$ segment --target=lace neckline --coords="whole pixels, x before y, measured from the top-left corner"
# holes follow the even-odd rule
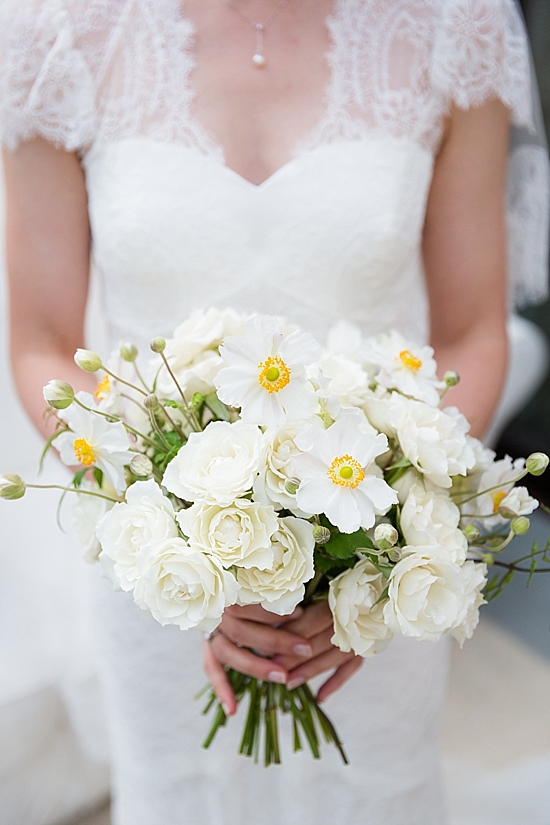
[[[181,49],[186,58],[185,89],[189,107],[188,116],[194,132],[201,140],[208,154],[214,156],[228,172],[240,179],[245,185],[258,189],[262,189],[292,166],[303,153],[311,151],[318,143],[318,138],[326,131],[325,126],[332,118],[337,85],[335,68],[339,58],[338,52],[339,42],[335,34],[336,22],[340,14],[342,0],[333,0],[332,10],[325,18],[324,22],[329,38],[329,45],[324,55],[329,67],[329,74],[321,92],[322,106],[322,113],[313,127],[309,129],[305,135],[297,140],[289,158],[259,183],[255,183],[227,164],[226,153],[222,145],[190,110],[195,96],[191,78],[193,70],[196,66],[196,59],[194,53],[194,42],[196,34],[196,26],[185,14],[185,0],[167,0],[173,7],[173,19],[184,34],[181,45]],[[134,0],[127,0],[130,5]]]

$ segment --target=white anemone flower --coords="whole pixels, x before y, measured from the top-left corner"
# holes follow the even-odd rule
[[[437,366],[431,347],[413,345],[393,329],[392,331],[371,339],[366,343],[365,354],[367,360],[380,365],[380,369],[376,377],[378,383],[388,389],[394,389],[405,395],[436,407],[440,401],[440,392],[445,388],[445,382],[438,380],[436,372]]]
[[[59,451],[61,460],[69,467],[78,463],[85,468],[96,467],[101,470],[118,493],[122,493],[126,487],[124,467],[129,464],[134,454],[129,449],[129,441],[124,425],[120,422],[110,422],[97,412],[94,400],[88,393],[80,392],[74,397],[89,409],[84,409],[75,402],[61,415],[72,431],[62,433],[56,440],[56,446]]]
[[[245,335],[228,337],[220,348],[220,353],[227,367],[222,369],[214,381],[220,399],[229,406],[241,408],[241,418],[246,422],[276,427],[282,424],[288,416],[294,419],[306,419],[316,405],[316,395],[306,379],[305,366],[311,364],[321,356],[321,348],[310,334],[296,331],[284,336],[278,319],[270,316],[255,316],[246,323]]]
[[[374,460],[388,450],[388,440],[384,434],[375,435],[361,431],[356,416],[348,415],[342,417],[327,430],[308,424],[296,439],[296,444],[305,452],[295,457],[294,462],[300,484],[296,496],[298,507],[306,513],[316,514],[323,513],[341,532],[351,533],[363,527],[368,529],[374,525],[376,515],[385,514],[391,506],[397,502],[397,494],[378,475],[379,470]]]

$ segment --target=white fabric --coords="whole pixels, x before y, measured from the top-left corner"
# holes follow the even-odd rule
[[[37,134],[82,154],[87,180],[95,259],[103,284],[106,320],[111,343],[130,338],[144,346],[152,334],[167,333],[196,307],[214,305],[282,314],[323,338],[329,326],[341,317],[355,322],[368,334],[393,326],[417,340],[427,339],[427,304],[419,253],[425,205],[444,115],[453,101],[466,108],[497,96],[512,108],[516,125],[532,129],[527,43],[511,0],[338,0],[328,24],[332,39],[326,111],[317,128],[300,143],[293,158],[258,187],[226,167],[223,152],[193,117],[192,29],[175,0],[32,0],[3,0],[2,140],[10,147]],[[235,755],[239,722],[233,722],[208,754],[198,748],[206,726],[191,698],[202,683],[199,636],[144,621],[130,599],[102,584],[98,598],[103,630],[105,678],[113,732],[116,825],[236,825],[250,818],[262,824],[341,823],[348,825],[439,825],[443,823],[437,764],[439,718],[446,673],[446,646],[399,640],[387,653],[367,663],[351,683],[327,704],[350,750],[352,767],[341,767],[332,753],[315,765],[308,754],[287,757],[284,767],[264,770]],[[542,273],[537,274],[532,292],[542,291]]]

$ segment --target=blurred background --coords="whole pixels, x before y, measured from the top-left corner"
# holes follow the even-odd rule
[[[0,518],[0,825],[109,825],[108,786],[108,743],[105,729],[90,604],[94,569],[84,565],[79,556],[67,513],[62,519],[65,532],[59,530],[53,516],[58,496],[54,491],[1,506]],[[451,825],[550,825],[550,575],[540,574],[527,591],[524,579],[516,579],[499,598],[483,609],[481,627],[462,651],[454,648],[445,723],[445,770]],[[547,372],[550,308],[549,302],[521,311],[522,318],[511,321],[512,363],[507,390],[491,438],[499,455],[524,456],[538,449],[550,453],[550,376]],[[17,472],[29,480],[35,475],[40,442],[17,404],[6,357],[6,296],[3,248],[0,241],[0,388],[0,470]],[[546,130],[550,135],[550,0],[522,0],[542,99]],[[542,544],[550,534],[550,518],[541,511],[534,516],[530,533],[522,540],[527,548],[535,537]],[[530,485],[532,494],[550,507],[550,477],[550,472]],[[45,478],[63,480],[63,469],[52,462],[45,469]],[[4,213],[0,180],[0,222]]]

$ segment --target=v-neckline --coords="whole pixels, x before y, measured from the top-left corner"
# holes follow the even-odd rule
[[[237,178],[246,186],[258,190],[265,188],[270,182],[291,167],[306,148],[313,148],[315,134],[321,130],[323,125],[330,117],[330,108],[331,102],[334,98],[335,72],[334,68],[337,58],[338,42],[334,35],[333,28],[338,17],[339,7],[341,0],[332,0],[332,8],[330,12],[325,18],[324,23],[328,33],[329,43],[324,55],[329,68],[329,73],[322,91],[323,106],[321,115],[311,129],[300,139],[295,143],[293,152],[287,161],[282,164],[258,184],[252,181],[232,167],[228,165],[224,148],[214,135],[189,111],[188,116],[193,125],[194,130],[203,136],[206,144],[210,144],[214,150],[212,154],[224,169],[233,176]],[[190,78],[197,61],[193,52],[193,41],[196,30],[195,23],[185,15],[185,0],[169,0],[174,6],[176,18],[180,23],[186,26],[191,35],[187,40],[184,49],[190,62],[191,67],[187,73],[186,82],[187,90],[192,101],[195,95]]]

